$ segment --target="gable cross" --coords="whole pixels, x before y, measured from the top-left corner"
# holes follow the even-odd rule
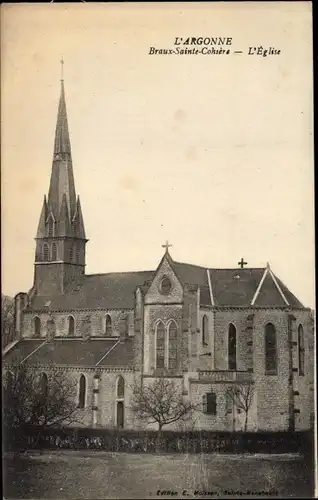
[[[167,253],[169,251],[169,247],[173,247],[171,246],[173,245],[169,244],[168,239],[165,244],[161,245],[163,249],[164,247]]]
[[[242,270],[244,267],[244,265],[247,265],[247,262],[244,261],[244,258],[240,258],[242,259],[238,262],[238,264]]]

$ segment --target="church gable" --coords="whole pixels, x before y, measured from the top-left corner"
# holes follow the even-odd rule
[[[152,282],[145,296],[145,304],[161,303],[168,304],[177,302],[181,303],[183,299],[183,288],[178,278],[173,269],[173,263],[168,253],[166,253],[158,267]]]
[[[258,306],[264,307],[268,306],[285,307],[288,305],[287,300],[275,283],[270,273],[267,273],[264,279],[255,301],[253,305]]]

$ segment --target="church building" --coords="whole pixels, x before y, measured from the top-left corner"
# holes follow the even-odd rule
[[[251,268],[242,260],[232,269],[222,269],[177,262],[172,257],[169,244],[164,245],[162,259],[153,266],[154,270],[85,274],[87,240],[80,200],[75,187],[63,78],[62,80],[55,136],[52,167],[48,196],[44,198],[35,240],[34,283],[28,293],[18,293],[15,298],[15,322],[16,340],[5,349],[3,363],[7,366],[24,361],[44,373],[52,368],[65,370],[77,383],[79,411],[83,411],[82,424],[86,426],[137,429],[140,425],[129,406],[133,384],[137,381],[148,384],[161,376],[173,380],[180,395],[198,405],[195,416],[196,428],[221,431],[242,430],[245,416],[227,397],[227,388],[235,386],[253,386],[253,396],[249,413],[248,430],[304,430],[310,428],[314,409],[313,382],[313,355],[314,333],[311,311],[302,304],[275,274],[268,263],[266,267]]]

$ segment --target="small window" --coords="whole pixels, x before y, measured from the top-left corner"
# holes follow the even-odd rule
[[[205,314],[202,319],[202,343],[203,345],[207,345],[208,337],[208,318]]]
[[[75,219],[73,219],[72,224],[72,228],[74,233],[78,232],[77,231],[77,220]]]
[[[170,279],[166,277],[164,277],[161,282],[160,285],[160,290],[162,294],[167,295],[169,294],[172,286]]]
[[[304,360],[305,356],[304,341],[304,333],[302,325],[299,325],[298,330],[298,348],[299,368],[299,375],[302,376],[304,375]]]
[[[124,380],[122,376],[119,376],[117,380],[117,398],[122,399],[124,398]]]
[[[212,392],[213,393],[208,393],[203,396],[203,412],[208,414],[215,415],[216,415],[217,411],[216,394]]]
[[[52,261],[57,261],[58,259],[58,250],[57,245],[58,244],[54,243],[52,245]]]
[[[277,355],[276,334],[276,330],[273,324],[269,323],[265,327],[265,373],[269,375],[277,375]]]
[[[74,336],[75,330],[75,321],[73,317],[71,316],[69,316],[68,319],[68,335],[70,336]]]
[[[43,260],[44,262],[48,262],[49,260],[49,248],[48,244],[44,243],[43,246]]]
[[[164,324],[160,321],[157,325],[156,330],[156,368],[164,368],[165,364],[165,328]]]
[[[74,257],[74,250],[72,245],[69,249],[69,262],[71,262],[72,264]]]
[[[84,375],[83,374],[80,376],[79,385],[79,396],[78,407],[81,408],[85,408],[86,392],[86,380]]]
[[[34,320],[34,336],[36,337],[40,337],[41,333],[41,321],[39,317],[35,317]]]
[[[106,337],[111,337],[112,335],[112,321],[110,315],[107,314],[106,316],[105,323],[105,333]]]

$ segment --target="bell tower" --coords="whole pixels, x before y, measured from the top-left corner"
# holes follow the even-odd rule
[[[85,271],[85,248],[87,242],[79,196],[76,195],[73,171],[71,149],[67,118],[63,72],[64,61],[61,60],[61,86],[55,136],[51,176],[48,197],[44,196],[43,204],[36,236],[34,287],[36,295],[48,296],[55,294],[64,294],[69,284],[80,280]]]

